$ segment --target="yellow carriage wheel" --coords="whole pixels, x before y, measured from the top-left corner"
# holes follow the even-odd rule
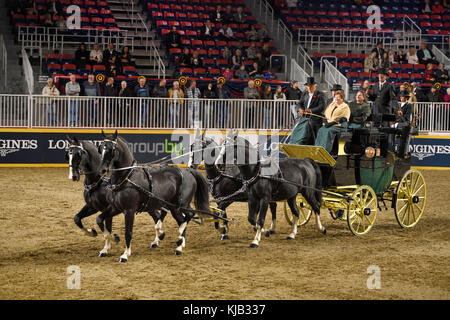
[[[425,208],[426,198],[426,184],[423,176],[417,169],[411,169],[406,172],[399,183],[395,192],[396,196],[396,201],[394,207],[395,216],[400,226],[404,228],[410,228],[415,226],[421,217]]]
[[[370,231],[374,224],[378,207],[378,202],[377,197],[374,191],[371,187],[366,185],[359,186],[352,194],[351,198],[348,203],[347,218],[347,223],[349,228],[354,235],[361,235],[365,234]]]
[[[299,218],[297,222],[297,226],[302,226],[304,225],[310,220],[312,212],[312,209],[308,202],[306,201],[302,195],[298,195],[296,201],[297,207],[299,211]],[[287,203],[288,202],[284,202],[284,211],[286,220],[289,225],[293,225],[294,217]]]

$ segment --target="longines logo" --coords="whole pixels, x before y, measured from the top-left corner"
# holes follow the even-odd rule
[[[36,140],[26,140],[0,139],[0,157],[5,157],[9,154],[17,152],[22,150],[37,149],[38,145]]]
[[[410,151],[412,156],[416,157],[421,161],[426,158],[441,154],[450,154],[450,146],[442,145],[412,145],[414,146],[410,146]]]

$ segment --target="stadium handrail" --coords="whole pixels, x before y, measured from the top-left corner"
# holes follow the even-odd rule
[[[335,84],[340,84],[342,87],[344,91],[346,97],[349,97],[349,88],[348,79],[334,66],[327,60],[324,60],[324,67],[325,65],[323,81],[326,83],[328,87],[332,87]]]
[[[4,87],[6,90],[7,82],[7,51],[3,35],[1,33],[0,35],[0,71],[3,75],[4,83]]]

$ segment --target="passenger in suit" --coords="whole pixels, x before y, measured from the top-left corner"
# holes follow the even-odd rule
[[[290,139],[290,143],[303,145],[308,144],[313,144],[318,130],[322,126],[323,116],[323,112],[326,106],[325,98],[322,92],[317,90],[317,85],[313,77],[308,77],[307,81],[304,85],[306,89],[300,98],[299,109],[300,118],[294,127]]]

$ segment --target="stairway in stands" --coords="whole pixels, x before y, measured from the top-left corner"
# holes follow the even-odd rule
[[[147,13],[137,1],[133,0],[112,0],[107,2],[120,30],[128,30],[128,36],[133,38],[133,47],[132,54],[135,59],[136,63],[137,72],[141,75],[148,77],[156,77],[158,73],[157,69],[155,67],[155,57],[151,55],[151,51],[147,50],[146,51],[147,43],[153,42],[159,53],[166,67],[166,77],[167,73],[168,60],[164,58],[164,51],[161,47],[161,41],[156,38],[156,32],[147,21]]]

